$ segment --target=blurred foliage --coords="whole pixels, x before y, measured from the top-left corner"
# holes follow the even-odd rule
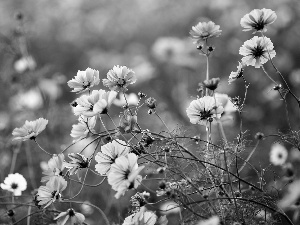
[[[296,95],[300,95],[300,91],[297,87],[300,83],[300,70],[298,62],[300,57],[299,43],[300,31],[300,2],[293,0],[270,1],[222,0],[209,1],[151,0],[98,1],[86,0],[26,0],[0,1],[0,94],[1,98],[0,111],[0,180],[2,181],[9,171],[11,157],[14,146],[11,142],[11,131],[16,127],[20,127],[25,121],[43,117],[49,119],[49,125],[44,133],[39,138],[41,144],[52,153],[58,153],[62,148],[71,142],[70,131],[76,120],[69,105],[76,97],[70,90],[66,83],[80,70],[84,70],[89,67],[100,71],[100,78],[104,78],[109,69],[116,65],[125,65],[133,69],[136,73],[138,81],[128,92],[141,91],[158,100],[158,112],[169,127],[183,126],[187,133],[205,133],[200,128],[196,128],[189,123],[185,110],[191,100],[197,96],[198,83],[204,80],[206,70],[204,57],[199,56],[197,50],[188,37],[189,29],[200,21],[211,20],[220,25],[223,32],[220,38],[214,39],[212,44],[216,49],[211,59],[211,72],[214,77],[221,77],[221,84],[217,91],[232,96],[244,96],[244,84],[241,79],[229,86],[227,80],[230,72],[235,70],[241,57],[237,54],[242,43],[252,37],[248,32],[242,32],[239,22],[241,17],[255,8],[269,8],[275,11],[278,16],[277,20],[268,29],[267,36],[272,40],[277,54],[274,62],[285,77]],[[288,130],[288,126],[284,104],[277,92],[272,91],[269,80],[264,76],[263,71],[246,68],[245,77],[250,84],[243,116],[243,126],[247,136],[251,141],[255,133],[259,131],[270,134]],[[107,185],[96,188],[87,188],[80,197],[97,205],[105,211],[113,222],[122,221],[127,210],[129,194],[120,202],[113,198],[113,193]],[[28,191],[39,186],[41,171],[39,162],[49,160],[31,143],[22,143],[21,149],[15,170],[27,177],[33,172],[35,176],[31,180]],[[259,148],[252,161],[258,166],[265,161],[264,167],[268,165],[269,145],[276,139],[267,139]],[[163,126],[159,121],[142,110],[138,118],[142,127],[160,131]],[[236,114],[234,119],[224,127],[228,137],[232,141],[238,134],[240,120]],[[295,102],[287,98],[290,121],[296,121],[298,113]],[[281,82],[271,66],[267,65],[267,69],[273,78]],[[117,120],[120,108],[115,106],[113,114]],[[33,164],[33,171],[27,167],[29,162]],[[96,215],[87,218],[94,222]],[[23,18],[18,18],[18,12],[22,12]],[[104,121],[108,126],[112,126],[109,121]],[[97,182],[88,179],[89,183]],[[256,163],[258,156],[261,161]],[[75,146],[71,151],[77,151]],[[294,130],[296,125],[292,123]]]

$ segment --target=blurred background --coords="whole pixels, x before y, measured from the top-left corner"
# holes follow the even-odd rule
[[[89,67],[100,71],[100,79],[105,78],[108,71],[115,65],[125,65],[135,71],[138,80],[128,91],[132,104],[136,103],[136,94],[141,91],[158,100],[158,112],[168,126],[173,129],[180,127],[189,135],[205,135],[205,129],[190,124],[185,111],[190,102],[197,97],[198,83],[205,79],[206,64],[205,57],[201,56],[189,36],[190,28],[200,22],[211,20],[221,26],[222,34],[219,38],[214,38],[210,43],[216,48],[210,60],[211,77],[221,77],[221,82],[217,92],[227,94],[231,97],[239,96],[243,99],[245,91],[244,82],[240,79],[229,86],[228,78],[231,71],[235,71],[241,56],[237,53],[242,44],[254,36],[249,32],[243,32],[239,22],[241,18],[255,8],[268,8],[274,10],[279,18],[269,27],[266,36],[272,40],[277,54],[274,61],[296,95],[300,95],[300,68],[299,64],[300,54],[299,42],[300,38],[300,2],[296,0],[265,1],[227,0],[191,0],[187,1],[173,0],[125,0],[121,1],[111,0],[50,0],[12,0],[0,2],[0,94],[1,98],[0,111],[0,181],[2,182],[9,172],[12,153],[17,145],[11,142],[13,128],[22,126],[25,120],[34,120],[42,116],[50,121],[47,128],[38,138],[41,145],[51,153],[58,153],[73,141],[70,135],[71,128],[77,121],[69,104],[78,96],[71,91],[66,82],[75,76],[78,70],[84,70]],[[285,102],[281,100],[279,94],[272,90],[273,86],[261,69],[245,68],[245,78],[250,83],[243,115],[243,128],[249,140],[253,140],[256,132],[271,134],[290,129],[286,118]],[[126,215],[130,193],[119,202],[113,198],[114,192],[105,184],[96,188],[85,188],[79,198],[95,204],[105,211],[111,221],[119,223]],[[33,142],[23,142],[21,146],[15,170],[29,178],[27,193],[40,186],[41,170],[40,162],[48,160],[47,156],[40,152]],[[258,167],[267,167],[269,163],[269,148],[276,138],[269,138],[260,145],[251,162]],[[224,119],[225,131],[230,141],[236,140],[239,130],[240,119],[235,111]],[[157,131],[165,129],[159,120],[146,113],[148,109],[141,109],[138,120],[142,128]],[[296,102],[289,98],[287,100],[290,120],[293,129],[299,130],[299,115]],[[122,99],[112,107],[112,116],[118,121],[122,103]],[[268,62],[265,68],[276,81],[283,83]],[[86,213],[88,222],[93,225],[99,217],[95,212]],[[94,184],[100,181],[90,177],[87,182]],[[295,155],[299,159],[298,151],[293,150]],[[249,142],[249,150],[255,143]],[[109,121],[105,121],[108,127],[112,126]],[[76,146],[72,151],[76,151],[81,146]],[[101,82],[99,88],[104,88]]]

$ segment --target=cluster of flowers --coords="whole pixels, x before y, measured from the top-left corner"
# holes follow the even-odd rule
[[[131,189],[136,189],[142,181],[140,173],[145,167],[138,165],[138,155],[130,142],[113,137],[103,124],[101,116],[108,115],[109,109],[119,92],[123,93],[127,105],[126,94],[128,85],[135,83],[136,79],[134,72],[125,66],[114,66],[107,74],[107,79],[103,79],[103,85],[110,90],[90,90],[100,83],[99,71],[89,68],[84,71],[79,71],[73,80],[68,81],[69,87],[78,94],[89,92],[75,99],[71,104],[74,113],[78,118],[78,123],[72,126],[71,137],[77,142],[85,138],[90,134],[97,135],[95,128],[98,118],[102,124],[106,134],[110,137],[109,142],[101,146],[100,151],[87,157],[80,153],[68,153],[70,161],[66,161],[63,153],[52,155],[39,146],[42,150],[51,155],[41,180],[45,185],[40,186],[35,197],[35,203],[40,207],[46,208],[56,201],[69,201],[61,196],[68,184],[67,178],[78,173],[80,169],[89,169],[92,159],[96,161],[95,169],[98,175],[106,177],[108,182],[116,193],[114,198],[118,199]],[[230,83],[243,76],[244,67],[249,65],[259,69],[265,63],[276,55],[272,42],[263,33],[267,31],[266,27],[275,21],[277,17],[274,11],[267,9],[255,9],[241,19],[241,25],[245,31],[253,30],[261,33],[261,37],[255,36],[244,43],[239,52],[243,57],[239,63],[237,71],[230,74],[229,79]],[[204,125],[208,134],[210,125],[215,121],[220,122],[221,117],[229,106],[227,96],[225,104],[222,100],[223,95],[214,93],[221,79],[217,78],[210,79],[207,71],[207,78],[202,84],[205,88],[205,95],[192,101],[186,111],[191,123]],[[144,206],[148,203],[146,199],[151,194],[145,193],[137,193],[131,198],[131,202],[135,209],[132,214],[125,218],[123,225],[167,225],[168,221],[165,215],[158,218],[154,211],[150,211]],[[214,48],[208,45],[208,39],[221,36],[220,26],[210,22],[201,22],[192,28],[190,33],[199,51],[208,58]],[[34,121],[26,121],[22,127],[13,130],[14,140],[33,140],[37,143],[36,138],[47,126],[48,120],[40,118]],[[126,104],[122,125],[123,130],[117,134],[138,130],[143,134],[146,144],[152,143],[154,139],[151,134],[141,130],[137,124],[137,114],[131,110]],[[189,179],[184,179],[172,182],[161,182],[156,196],[165,195],[172,198],[176,198],[176,191],[189,190],[191,187]],[[27,182],[21,174],[8,174],[8,176],[1,185],[2,189],[12,192],[14,196],[20,196],[22,191],[26,190]],[[63,225],[68,221],[72,224],[83,224],[85,219],[83,214],[75,212],[73,207],[55,217],[58,224]],[[270,161],[275,165],[286,165],[287,151],[283,146],[277,144],[272,147]],[[199,221],[196,225],[221,225],[221,220],[217,214],[207,219]],[[289,201],[284,199],[278,204],[283,207],[300,196],[300,192],[291,191],[293,195],[288,197]],[[152,97],[146,100],[150,115],[156,112],[156,101]],[[239,109],[233,103],[233,110]],[[202,50],[205,44],[208,51]],[[294,190],[295,184],[289,188]],[[167,165],[160,170],[166,170]],[[209,146],[209,138],[206,145]],[[228,176],[230,175],[227,167]]]

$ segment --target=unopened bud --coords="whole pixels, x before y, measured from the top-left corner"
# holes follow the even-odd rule
[[[213,90],[214,92],[215,88],[216,90],[218,86],[220,81],[220,78],[211,78],[213,79],[203,81],[202,84],[203,82],[204,87],[208,88],[209,90]]]
[[[206,49],[210,52],[214,51],[215,48],[211,46],[210,46]]]
[[[159,188],[161,189],[165,189],[166,188],[166,184],[165,181],[160,181],[159,184]]]
[[[7,214],[9,217],[13,217],[15,214],[13,210],[9,210],[8,209]]]
[[[138,92],[138,97],[141,98],[145,98],[147,95],[141,92]]]
[[[257,132],[255,135],[255,139],[260,140],[264,139],[265,135],[261,132]]]
[[[157,106],[156,99],[155,99],[152,97],[151,97],[147,99],[146,100],[145,102],[148,107],[148,108],[153,109],[155,109]]]
[[[198,45],[197,48],[198,50],[202,50],[203,46],[202,45]]]

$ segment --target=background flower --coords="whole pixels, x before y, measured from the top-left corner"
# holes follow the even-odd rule
[[[13,136],[16,136],[12,139],[15,140],[20,140],[25,141],[30,139],[34,139],[45,129],[47,124],[48,124],[48,120],[41,118],[38,119],[34,121],[28,121],[26,120],[24,125],[20,128],[15,128],[12,133]]]
[[[21,196],[21,192],[26,190],[27,186],[27,182],[25,178],[21,174],[17,173],[13,174],[9,174],[4,180],[4,183],[1,183],[0,186],[3,190],[6,190],[12,192],[14,196]]]

